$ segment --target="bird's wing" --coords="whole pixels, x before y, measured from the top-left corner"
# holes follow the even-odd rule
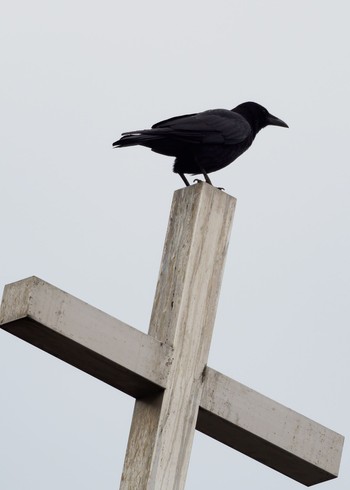
[[[180,121],[197,115],[197,113],[193,113],[193,114],[184,115],[180,116],[176,116],[159,122],[153,125],[152,128],[152,129],[156,128],[167,127],[171,124],[176,122],[176,121],[180,122]]]
[[[251,133],[251,127],[245,118],[239,114],[225,109],[216,109],[194,114],[176,117],[155,124],[149,132],[160,130],[169,137],[186,143],[209,144],[237,144],[245,140]]]

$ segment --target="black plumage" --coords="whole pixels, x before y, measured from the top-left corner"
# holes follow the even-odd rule
[[[263,128],[269,125],[288,127],[286,123],[271,114],[262,106],[253,102],[246,102],[231,110],[221,109],[208,110],[203,112],[175,117],[154,124],[151,129],[123,133],[121,139],[113,143],[113,147],[122,147],[138,145],[150,148],[155,152],[165,155],[175,157],[173,171],[181,176],[186,185],[190,185],[184,174],[202,174],[207,182],[211,184],[208,174],[223,168],[231,163],[249,148],[258,132]]]

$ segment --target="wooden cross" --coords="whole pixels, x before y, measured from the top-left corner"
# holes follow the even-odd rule
[[[196,429],[288,476],[308,486],[334,478],[338,475],[343,442],[342,436],[299,414],[208,367],[207,362],[223,269],[235,204],[234,198],[203,182],[175,191],[148,335],[141,332],[35,277],[10,284],[5,287],[0,318],[1,328],[136,398],[135,406],[120,488],[131,490],[140,489],[155,490],[180,489],[184,487],[194,433]]]

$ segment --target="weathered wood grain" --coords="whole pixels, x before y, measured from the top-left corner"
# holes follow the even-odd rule
[[[134,413],[121,483],[122,490],[146,489],[155,490],[184,488],[186,475],[195,428],[229,446],[308,486],[334,478],[338,475],[344,437],[206,366],[235,202],[233,198],[204,183],[177,191],[174,196],[148,336],[34,276],[5,287],[0,313],[1,328],[136,398]]]
[[[184,487],[203,384],[203,371],[206,366],[232,220],[236,200],[211,186],[200,184],[175,192],[165,244],[150,325],[149,334],[173,347],[174,357],[170,368],[165,392],[157,396],[157,404],[153,398],[136,401],[135,409],[121,484],[121,489],[180,489]]]
[[[139,331],[36,277],[32,277],[6,286],[4,292],[0,316],[1,328],[109,384],[135,397],[159,391],[166,386],[169,362],[172,358],[172,348]]]
[[[340,463],[344,437],[337,433],[249,388],[242,384],[208,367],[205,373],[205,378],[196,429],[276,470],[308,486],[323,482],[337,477]]]

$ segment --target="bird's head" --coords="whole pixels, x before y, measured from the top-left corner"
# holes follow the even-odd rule
[[[288,128],[288,125],[284,121],[269,113],[266,108],[257,103],[253,102],[245,102],[232,109],[233,112],[236,112],[243,116],[250,124],[255,134],[263,128],[269,125],[279,126]]]

